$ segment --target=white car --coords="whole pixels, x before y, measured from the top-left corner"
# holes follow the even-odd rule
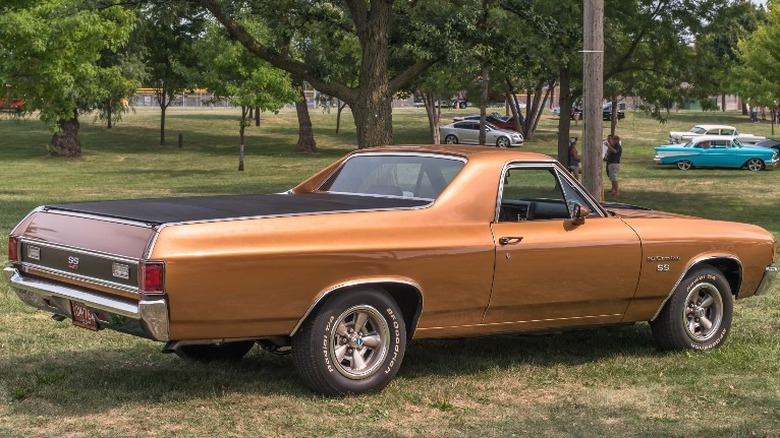
[[[695,126],[688,131],[670,131],[669,136],[670,143],[675,144],[686,143],[695,137],[706,135],[716,135],[734,137],[743,144],[752,144],[767,138],[750,134],[739,134],[735,127],[727,125],[717,125],[703,124]]]
[[[479,121],[467,120],[458,121],[440,128],[441,136],[446,144],[479,144]],[[500,129],[490,123],[486,123],[485,128],[486,140],[486,144],[493,144],[501,148],[522,146],[524,141],[522,134],[514,131]]]

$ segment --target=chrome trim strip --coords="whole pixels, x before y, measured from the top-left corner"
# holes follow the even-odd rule
[[[780,271],[777,266],[771,265],[765,268],[765,272],[760,283],[756,290],[755,295],[762,295],[768,293],[773,286],[778,283],[778,278],[780,278]]]
[[[203,220],[198,220],[162,223],[159,227],[158,234],[163,228],[171,226],[216,223],[217,222],[226,222],[250,220],[308,216],[317,215],[327,215],[334,214],[355,213],[378,212],[384,211],[421,210],[429,208],[434,204],[431,203],[420,206],[414,207],[395,207],[391,208],[359,209],[336,210],[324,211],[315,211],[300,213],[276,214],[252,216],[233,217]],[[369,196],[382,196],[380,195],[366,195]]]
[[[424,295],[420,286],[416,282],[402,280],[397,278],[377,278],[368,280],[355,280],[337,284],[321,292],[316,298],[294,327],[289,336],[291,337],[295,335],[300,327],[308,317],[317,305],[332,293],[345,288],[364,285],[371,285],[383,283],[392,283],[401,284],[413,287],[419,294],[421,308],[417,319],[421,318],[424,308]],[[410,321],[415,328],[418,321]]]
[[[144,228],[154,228],[154,224],[146,222],[119,218],[108,216],[104,216],[79,212],[58,209],[53,206],[41,206],[40,209],[48,213],[57,214],[61,215],[94,220],[105,222],[134,226]]]
[[[71,318],[70,301],[78,301],[91,309],[107,313],[108,321],[99,320],[99,328],[107,328],[144,337],[155,340],[164,341],[169,340],[169,327],[167,303],[163,299],[143,300],[136,302],[132,300],[112,297],[75,287],[23,276],[15,267],[7,267],[3,270],[20,299],[30,306],[59,315]]]
[[[68,245],[56,244],[36,239],[19,236],[20,243],[24,242],[54,249],[58,249],[71,252],[74,252],[85,255],[97,256],[109,260],[124,263],[137,264],[141,260],[125,256],[82,248]]]
[[[738,264],[740,273],[740,280],[742,277],[743,267],[741,261],[736,256],[730,255],[721,255],[717,256],[713,255],[711,256],[701,257],[693,260],[687,265],[667,296],[660,305],[656,312],[650,320],[651,321],[655,320],[658,316],[667,302],[671,297],[684,278],[693,267],[703,262],[708,260],[725,258],[733,260]],[[731,291],[733,295],[737,295],[739,291]]]
[[[46,267],[30,264],[25,262],[21,264],[21,268],[22,272],[35,275],[37,273],[53,275],[68,280],[75,281],[79,281],[90,285],[106,287],[108,288],[135,294],[140,294],[139,288],[137,287],[127,285],[94,278]]]

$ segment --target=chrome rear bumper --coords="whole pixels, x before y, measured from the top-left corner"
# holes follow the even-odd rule
[[[99,329],[110,329],[158,341],[169,341],[169,327],[167,303],[164,299],[144,300],[136,301],[94,292],[86,289],[35,277],[23,276],[15,267],[7,267],[3,270],[20,299],[29,305],[56,315],[73,319],[70,301],[76,301],[84,305],[95,314]]]

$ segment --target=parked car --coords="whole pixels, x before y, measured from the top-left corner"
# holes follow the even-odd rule
[[[778,151],[768,148],[743,145],[737,138],[719,135],[703,135],[694,138],[684,145],[667,145],[654,148],[656,152],[654,159],[658,164],[674,164],[681,170],[688,170],[695,167],[723,167],[746,168],[752,171],[757,171],[778,165]]]
[[[9,235],[7,276],[22,302],[89,330],[111,329],[166,343],[162,350],[194,361],[239,360],[257,343],[275,351],[288,350],[301,380],[315,391],[327,394],[363,393],[384,388],[398,371],[410,340],[567,329],[648,321],[656,342],[662,349],[703,350],[721,346],[731,332],[733,301],[770,291],[777,277],[775,236],[758,226],[690,217],[624,205],[598,203],[561,164],[546,155],[498,148],[451,146],[395,146],[354,151],[285,193],[86,202],[40,206],[23,219]]]
[[[612,121],[612,102],[607,102],[602,107],[602,121]],[[625,118],[625,112],[620,110],[620,105],[618,105],[617,117],[619,121]]]
[[[480,125],[479,121],[465,120],[440,127],[440,134],[446,144],[479,144],[479,129]],[[524,141],[522,134],[515,131],[505,130],[500,129],[494,125],[487,122],[485,126],[486,140],[486,144],[494,144],[498,147],[502,148],[509,147],[518,147],[523,145]]]
[[[493,114],[486,115],[486,122],[491,124],[495,126],[500,129],[510,130],[514,130],[514,116],[506,117],[494,112]],[[472,116],[458,117],[454,117],[452,122],[465,121],[463,120],[474,121],[480,121],[480,115],[470,115]],[[521,113],[520,118],[521,125],[524,121]]]
[[[12,91],[13,86],[10,84],[3,84],[3,90],[0,94],[0,112],[5,112],[20,113],[24,111],[25,100],[14,97],[8,97],[13,96]]]
[[[770,139],[768,138],[764,140],[760,140],[754,144],[756,145],[754,146],[770,148],[780,152],[780,141],[774,139]]]
[[[704,135],[718,135],[737,138],[743,144],[753,144],[766,138],[750,134],[740,134],[735,127],[727,125],[719,125],[703,124],[701,125],[696,125],[689,130],[684,132],[678,131],[670,131],[669,136],[669,143],[676,144],[685,143],[696,137]]]

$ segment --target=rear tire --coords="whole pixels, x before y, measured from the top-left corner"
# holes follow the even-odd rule
[[[383,289],[373,287],[343,292],[329,299],[313,312],[302,325],[292,340],[292,355],[296,370],[303,381],[313,391],[327,395],[359,394],[381,390],[392,380],[401,365],[406,345],[406,331],[402,314],[396,303]]]
[[[687,274],[672,294],[657,317],[650,324],[654,338],[660,349],[667,350],[703,350],[717,348],[725,342],[730,331],[733,309],[733,298],[730,286],[721,272],[709,266],[703,266],[693,270]]]
[[[458,144],[459,142],[457,136],[450,134],[445,137],[445,143],[448,144]]]
[[[240,360],[250,351],[254,344],[254,341],[240,341],[238,342],[225,343],[220,345],[184,345],[179,347],[174,350],[175,354],[181,358],[189,361],[200,362],[211,362],[220,361],[235,362]]]

